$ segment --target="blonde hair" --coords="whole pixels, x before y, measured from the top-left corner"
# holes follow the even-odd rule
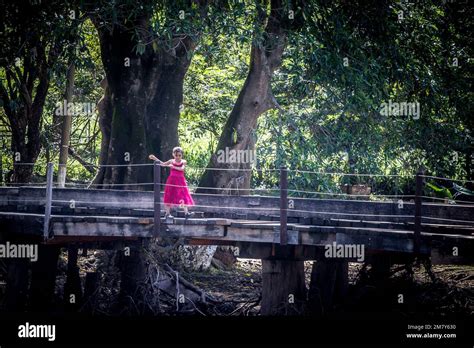
[[[172,151],[173,155],[174,154],[177,152],[180,152],[183,156],[184,152],[183,154],[183,149],[181,147],[177,146],[178,147],[174,147]]]

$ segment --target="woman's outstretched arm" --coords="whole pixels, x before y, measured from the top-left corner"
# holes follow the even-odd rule
[[[156,157],[155,155],[151,154],[149,155],[149,159],[156,161],[158,161],[161,166],[170,166],[172,162],[172,160],[169,160],[165,162],[163,162]]]

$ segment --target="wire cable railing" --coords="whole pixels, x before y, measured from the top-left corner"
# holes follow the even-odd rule
[[[74,206],[70,209],[81,208],[112,208],[135,209],[140,210],[147,209],[152,210],[154,205],[153,200],[137,202],[97,201],[98,200],[90,201],[78,200],[74,199],[70,200],[52,199],[51,203],[61,203],[65,206]],[[342,212],[324,211],[297,209],[287,209],[292,212],[303,213],[307,216],[332,215],[336,216],[359,217],[363,218],[368,217],[392,218],[405,219],[413,219],[413,215],[399,214],[378,214],[360,213]],[[279,212],[281,208],[260,207],[226,206],[218,206],[219,209],[238,211],[252,211]],[[422,216],[422,219],[429,220],[443,221],[470,224],[474,227],[474,221],[470,220],[451,219],[428,216]],[[46,199],[8,199],[8,203],[16,202],[24,204],[27,203],[35,203],[31,205],[38,205],[42,206],[46,204]],[[217,207],[213,205],[196,204],[192,206],[195,208],[215,209]]]
[[[235,186],[218,188],[214,187],[202,187],[198,185],[174,185],[161,182],[161,166],[156,163],[129,163],[125,164],[106,164],[94,166],[95,168],[106,167],[153,167],[154,181],[122,183],[90,183],[68,182],[64,185],[69,188],[92,188],[96,187],[108,189],[117,188],[149,188],[154,192],[153,200],[136,202],[99,200],[90,201],[84,200],[74,200],[74,206],[96,207],[100,206],[122,208],[150,207],[156,214],[161,212],[161,191],[168,186],[187,187],[195,193],[200,190],[222,194],[258,193],[260,197],[274,197],[279,194],[280,198],[279,207],[266,207],[234,205],[229,204],[216,206],[205,204],[195,204],[195,208],[208,210],[257,212],[261,214],[279,214],[282,234],[286,233],[286,228],[288,213],[302,215],[310,217],[323,215],[325,216],[348,217],[361,220],[365,218],[400,219],[414,219],[415,245],[419,245],[419,238],[421,230],[421,221],[429,220],[462,224],[474,224],[472,221],[446,217],[428,216],[422,214],[423,200],[435,201],[431,205],[442,204],[447,204],[455,208],[474,208],[473,202],[447,198],[427,196],[423,194],[424,179],[452,181],[471,183],[473,181],[443,178],[419,173],[415,175],[357,173],[330,172],[280,168],[207,168],[187,166],[185,170],[208,170],[238,172],[261,172],[280,173],[280,179],[276,181],[277,187],[243,187],[243,181],[235,183]],[[415,194],[382,194],[375,192],[359,193],[361,192],[349,193],[288,187],[288,173],[296,175],[302,174],[340,176],[369,178],[376,177],[415,179],[416,189]],[[297,209],[293,206],[287,206],[290,200],[307,199],[311,200],[326,201],[333,197],[368,203],[383,202],[398,204],[401,214],[392,214],[372,212],[338,211],[315,209],[301,209],[302,205]],[[19,204],[39,203],[49,209],[49,216],[52,204],[70,204],[69,200],[53,199],[52,190],[58,188],[53,182],[53,173],[55,165],[49,163],[45,182],[15,184],[6,182],[4,186],[46,187],[46,197],[38,200],[24,199],[18,199]],[[414,207],[414,213],[406,214],[405,206]],[[19,166],[35,165],[35,163],[13,163]],[[7,199],[7,204],[14,203],[14,199]],[[274,195],[262,196],[260,193],[269,193]],[[285,244],[285,235],[280,242]],[[63,165],[56,164],[56,168]],[[160,218],[156,223],[160,225]],[[325,198],[314,198],[321,196]],[[310,197],[300,197],[301,195]]]
[[[308,195],[315,199],[314,196],[335,197],[354,200],[362,198],[366,198],[371,201],[378,200],[412,200],[417,196],[412,194],[347,193],[333,191],[317,191],[308,189],[288,188],[287,191],[293,198],[305,198],[297,195]],[[222,193],[231,192],[231,193],[246,192],[258,193],[259,192],[278,193],[281,188],[273,187],[258,187],[252,188],[240,187],[238,184],[234,187],[228,187],[222,188],[193,185],[187,186],[194,191],[205,190],[218,193]],[[93,187],[106,188],[129,188],[133,187],[142,188],[153,188],[154,182],[107,183],[94,183],[66,182],[64,186],[72,188],[76,187],[95,188]],[[359,177],[395,177],[412,178],[416,175],[382,174],[330,172],[295,169],[287,169],[288,172],[297,174],[299,173],[308,174]],[[186,169],[199,170],[232,171],[242,171],[246,172],[257,171],[279,172],[281,169],[271,168],[266,169],[258,168],[235,168],[215,167],[217,168],[187,166]],[[152,167],[155,163],[128,163],[124,164],[107,164],[89,165],[85,164],[85,166],[104,167]],[[474,204],[474,202],[456,199],[434,197],[423,195],[422,199],[443,202],[451,204],[456,203]],[[48,183],[42,180],[41,182],[17,183],[3,183],[4,186],[44,186]],[[461,182],[474,182],[467,180],[451,179],[427,175],[419,175],[424,178],[447,180]],[[13,165],[24,166],[33,166],[37,163],[20,162],[14,162]],[[64,165],[55,163],[56,167]],[[159,184],[164,186],[167,184]]]

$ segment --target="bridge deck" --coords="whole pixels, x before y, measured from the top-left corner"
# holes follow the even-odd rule
[[[280,239],[280,223],[273,221],[238,220],[219,218],[195,218],[191,219],[177,218],[166,220],[162,218],[160,236],[180,237],[185,238],[193,244],[204,244],[237,245],[241,243],[263,243],[278,244]],[[289,222],[288,227],[288,245],[317,246],[323,246],[335,242],[339,244],[363,244],[367,251],[408,252],[413,252],[413,232],[402,229],[367,227],[308,225]],[[51,228],[54,238],[48,243],[91,242],[109,240],[129,240],[153,237],[154,219],[147,217],[53,215],[51,219]],[[0,212],[0,221],[4,230],[14,230],[18,233],[42,236],[43,214],[8,212]],[[474,237],[469,235],[422,232],[421,253],[427,253],[441,245],[445,250],[457,246],[467,250],[473,250],[474,244]]]
[[[366,251],[383,252],[410,253],[414,251],[413,232],[413,202],[406,202],[400,207],[399,202],[388,201],[376,202],[365,201],[292,198],[294,208],[288,210],[288,245],[319,249],[334,242],[338,244],[364,244]],[[62,189],[54,189],[50,225],[50,233],[53,237],[48,243],[120,241],[154,237],[153,192]],[[278,205],[278,198],[261,196],[237,196],[195,195],[197,218],[186,219],[178,217],[171,220],[161,219],[160,236],[182,237],[191,244],[223,244],[240,246],[254,244],[258,246],[279,244],[280,240],[280,227]],[[421,229],[421,252],[447,254],[456,246],[460,253],[472,258],[474,254],[474,235],[473,206],[452,206],[448,204],[423,204],[423,215]],[[44,215],[44,188],[29,188],[0,189],[0,238],[2,233],[42,238]],[[233,207],[229,212],[225,207]]]

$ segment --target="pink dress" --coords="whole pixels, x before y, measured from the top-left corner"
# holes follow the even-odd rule
[[[195,204],[192,198],[188,189],[184,174],[184,171],[177,170],[171,167],[170,174],[167,179],[165,186],[164,197],[164,203],[172,205],[180,205],[191,206]],[[174,161],[172,161],[173,166],[180,167],[183,165],[183,162],[179,163],[179,164]]]

